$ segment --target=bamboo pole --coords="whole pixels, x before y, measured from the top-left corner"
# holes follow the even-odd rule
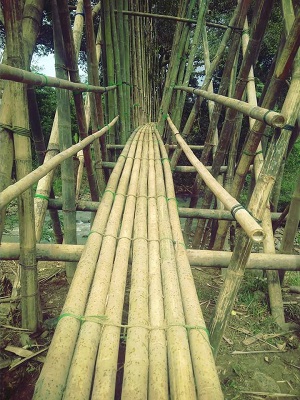
[[[0,193],[0,211],[2,207],[3,207],[16,197],[35,183],[53,169],[61,163],[65,158],[70,157],[76,154],[80,150],[86,146],[91,143],[110,129],[117,121],[118,117],[115,117],[110,123],[99,131],[92,134],[90,136],[53,157],[35,170],[23,178]]]
[[[83,315],[91,284],[93,279],[98,258],[106,225],[114,200],[114,196],[120,176],[124,167],[126,157],[135,133],[134,132],[124,149],[112,174],[111,175],[101,202],[95,217],[91,233],[88,238],[86,245],[76,269],[61,315],[65,315],[65,318],[61,318],[57,326],[49,349],[48,354],[39,378],[37,382],[33,399],[38,399],[43,400],[46,398],[50,400],[57,400],[62,398],[63,393],[76,341],[81,324],[76,318],[67,316],[68,314],[80,316]]]
[[[21,289],[22,327],[35,331],[39,325],[41,319],[37,274],[36,250],[34,222],[34,214],[32,190],[28,188],[18,199],[19,230],[20,240]],[[19,180],[27,175],[32,169],[31,143],[29,133],[29,120],[27,104],[27,89],[25,85],[15,83],[10,84],[10,98],[14,100],[11,105],[14,126],[19,127],[19,131],[15,131],[13,137],[17,179]],[[25,67],[25,61],[22,40],[22,12],[17,1],[8,2],[4,1],[3,8],[6,30],[7,59],[20,67]]]
[[[270,110],[260,107],[256,106],[254,107],[247,103],[237,99],[224,96],[213,93],[209,93],[208,91],[204,90],[181,86],[175,86],[174,89],[177,90],[183,90],[189,93],[195,94],[216,102],[237,111],[241,112],[246,115],[259,121],[264,122],[271,126],[276,127],[282,128],[285,123],[285,119],[283,115],[274,111]]]
[[[176,249],[175,253],[176,257],[178,275],[184,309],[186,324],[190,326],[197,326],[201,328],[188,330],[188,334],[194,374],[197,391],[197,397],[199,400],[204,399],[224,399],[211,349],[205,323],[199,303],[198,297],[193,278],[184,244],[180,223],[177,212],[177,205],[170,166],[166,163],[162,161],[166,188],[166,194],[168,202],[169,215],[172,215],[171,222],[173,240],[176,244]],[[156,132],[156,138],[159,144],[163,161],[167,154],[158,132]]]
[[[245,269],[258,270],[300,271],[300,256],[291,254],[281,254],[251,253],[248,261]],[[37,261],[79,261],[79,260],[84,249],[83,245],[48,244],[41,244],[37,243]],[[210,250],[203,250],[187,249],[187,253],[190,265],[194,267],[209,268],[227,268],[233,252]],[[0,258],[3,260],[18,260],[20,253],[20,248],[18,243],[9,243],[3,242],[0,246]]]
[[[136,150],[136,139],[131,146],[115,193],[114,200],[106,226],[98,260],[84,314],[87,318],[90,316],[100,316],[105,314],[106,305],[117,243],[118,233],[124,209],[129,180],[132,170],[133,160]],[[88,398],[91,392],[91,386],[93,381],[93,377],[98,345],[100,340],[102,328],[100,324],[87,320],[81,328],[77,340],[66,384],[64,395],[64,399],[78,399]],[[137,148],[137,157],[140,157],[139,146]]]
[[[75,190],[74,171],[73,158],[66,158],[61,164],[62,194],[63,205],[62,209],[64,230],[64,242],[67,244],[77,244],[76,225]],[[72,146],[71,117],[69,92],[64,89],[56,89],[57,101],[57,106],[58,128],[60,153]],[[57,78],[67,79],[68,77],[65,68],[65,44],[62,36],[61,23],[59,19],[59,12],[56,0],[52,0],[52,9],[53,29],[55,56],[55,69]],[[72,263],[66,262],[66,277],[70,283],[76,268],[76,263]]]
[[[108,144],[107,147],[107,149],[123,149],[124,147],[124,145],[110,144]],[[189,147],[193,150],[201,150],[205,147],[202,145],[189,145]],[[175,144],[173,145],[171,144],[167,147],[171,150],[175,150],[179,147]]]
[[[142,147],[142,141],[144,133],[140,130],[136,137],[138,141],[138,147],[133,165],[130,181],[127,193],[127,198],[123,216],[115,258],[108,298],[105,314],[111,323],[103,327],[96,363],[92,398],[100,398],[113,399],[115,392],[116,377],[118,357],[123,306],[126,284],[127,270],[129,261],[135,209],[136,205],[138,182],[140,171],[140,159]]]
[[[149,131],[145,127],[145,139],[143,145],[141,165],[134,220],[133,235],[133,242],[132,246],[133,250],[132,262],[131,281],[126,348],[123,382],[122,387],[122,399],[143,399],[147,398],[148,384],[148,370],[149,366],[148,355],[148,328],[149,322],[148,299],[148,288],[149,284],[148,269],[148,251],[147,212],[147,202],[148,153]]]
[[[222,209],[206,209],[192,208],[178,207],[179,218],[186,218],[190,217],[197,218],[213,219],[233,221],[234,219],[230,212]],[[97,211],[98,205],[99,207],[99,202],[95,202],[79,200],[76,205],[76,211]],[[49,209],[53,209],[60,210],[62,206],[62,203],[60,199],[49,199]],[[282,217],[282,213],[277,213],[271,212],[271,217],[272,221],[276,221]]]
[[[177,267],[176,262],[168,209],[167,198],[165,190],[165,184],[162,172],[156,172],[157,176],[156,184],[157,202],[158,217],[160,222],[159,228],[161,263],[161,269],[164,292],[165,312],[165,317],[167,326],[168,362],[170,385],[170,397],[175,398],[183,397],[181,398],[195,399],[196,397],[192,367],[192,362],[190,354],[187,333],[185,326],[185,319],[179,283],[177,273]],[[162,171],[162,166],[161,157],[158,145],[154,140],[155,167],[156,171]]]
[[[67,80],[51,77],[46,75],[29,72],[22,69],[2,64],[0,64],[0,79],[11,80],[17,82],[34,85],[35,86],[41,86],[54,87],[73,91],[86,92],[106,93],[115,90],[116,85],[104,87],[78,83],[74,83]]]
[[[182,138],[173,123],[169,116],[168,116],[167,120],[175,136],[177,141],[185,153],[189,160],[194,166],[197,170],[197,171],[201,176],[203,180],[213,193],[220,199],[226,208],[232,212],[235,219],[239,222],[241,226],[245,231],[248,236],[254,241],[259,242],[263,240],[264,236],[263,230],[260,226],[250,214],[216,181],[203,165],[196,157]]]

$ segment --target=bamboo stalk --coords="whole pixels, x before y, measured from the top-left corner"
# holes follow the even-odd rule
[[[241,226],[252,240],[259,242],[263,240],[264,236],[263,230],[260,226],[242,206],[214,179],[203,165],[195,156],[186,143],[182,138],[173,123],[169,116],[168,116],[167,120],[179,144],[185,153],[189,160],[194,166],[197,170],[206,184],[215,195],[215,196],[219,198],[228,210],[238,209],[234,214],[235,219],[239,222]]]
[[[127,270],[130,254],[133,225],[139,176],[140,172],[140,159],[142,147],[142,141],[144,133],[140,131],[136,136],[138,143],[138,147],[135,158],[129,184],[126,203],[123,216],[115,258],[110,287],[108,297],[108,301],[105,313],[111,324],[103,327],[96,364],[92,398],[99,398],[101,397],[109,399],[114,399],[120,335],[120,326],[122,322],[122,314],[126,284]]]
[[[248,261],[246,265],[246,269],[261,270],[300,271],[300,259],[298,255],[286,254],[281,254],[251,253]],[[83,245],[48,244],[41,244],[37,243],[37,261],[79,261],[79,260],[84,249]],[[187,253],[190,265],[203,268],[227,268],[233,252],[210,250],[203,250],[187,249]],[[2,242],[0,249],[0,258],[4,260],[18,260],[20,253],[20,249],[19,244]]]
[[[176,267],[175,251],[172,240],[172,236],[164,179],[162,171],[162,166],[161,157],[158,145],[154,140],[155,167],[157,174],[156,184],[158,217],[160,221],[159,228],[161,263],[161,269],[164,292],[165,310],[165,315],[167,326],[168,357],[170,384],[170,391],[171,397],[181,396],[185,398],[193,399],[196,398],[191,361],[188,345],[187,333],[185,327],[185,319]],[[154,138],[157,138],[156,133]]]
[[[67,80],[52,77],[45,75],[41,75],[23,70],[23,69],[18,68],[2,64],[0,64],[0,79],[11,80],[17,82],[34,85],[35,86],[41,86],[54,87],[73,91],[86,92],[93,92],[102,93],[109,92],[115,90],[116,86],[115,85],[104,87],[78,83],[74,83]]]
[[[136,150],[136,139],[131,146],[115,194],[114,200],[106,226],[98,260],[84,314],[86,317],[104,315],[106,306],[107,298],[114,260],[117,243],[117,238],[125,203],[128,186],[133,164],[133,160]],[[93,377],[98,345],[100,340],[102,327],[97,323],[87,320],[81,328],[77,340],[69,372],[64,395],[64,399],[79,399],[88,398],[90,394]],[[140,157],[139,146],[137,149],[137,157]]]
[[[91,284],[94,274],[102,242],[102,238],[114,199],[113,193],[115,193],[119,179],[125,163],[125,159],[128,154],[131,142],[135,134],[133,134],[119,158],[113,174],[112,173],[98,210],[96,214],[92,228],[93,233],[89,235],[86,245],[76,269],[76,272],[73,279],[62,311],[62,315],[70,313],[72,315],[83,315]],[[76,341],[80,327],[80,322],[75,318],[66,316],[60,320],[56,328],[45,363],[35,388],[34,399],[61,399],[64,389]]]
[[[149,365],[148,356],[148,331],[147,327],[149,324],[148,299],[148,288],[149,284],[148,269],[148,249],[147,216],[147,187],[148,165],[148,151],[149,133],[146,129],[143,147],[141,166],[134,219],[132,268],[131,275],[131,281],[126,348],[123,382],[122,387],[122,400],[130,399],[133,397],[141,400],[147,398],[148,384],[148,369]]]
[[[110,129],[117,121],[118,117],[115,117],[110,123],[99,131],[92,134],[90,136],[53,157],[41,166],[36,169],[26,176],[0,193],[0,209],[3,207],[25,190],[27,189],[43,177],[50,171],[60,164],[65,158],[70,157],[76,154],[80,150],[86,146],[91,143]]]
[[[165,179],[166,191],[168,201],[169,215],[172,215],[171,222],[173,240],[176,244],[176,257],[179,282],[181,291],[186,323],[191,326],[198,326],[202,328],[188,330],[189,341],[197,392],[197,399],[210,399],[208,398],[220,399],[224,398],[222,392],[207,333],[205,323],[199,303],[198,297],[184,244],[180,223],[177,212],[177,207],[171,169],[167,163],[163,162],[163,167]],[[167,155],[159,134],[156,132],[156,138],[159,143],[163,161]],[[206,360],[204,364],[202,360]]]
[[[247,103],[237,99],[231,98],[213,93],[209,93],[208,91],[204,90],[181,86],[175,86],[174,89],[177,90],[183,90],[189,93],[195,94],[216,102],[237,111],[241,112],[246,115],[259,121],[264,122],[271,126],[276,127],[283,127],[285,123],[285,119],[283,115],[274,111],[269,110],[261,107],[251,105]]]

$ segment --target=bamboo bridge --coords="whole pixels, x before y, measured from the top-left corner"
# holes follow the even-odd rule
[[[298,137],[300,96],[299,64],[300,17],[291,0],[282,0],[283,34],[259,103],[257,103],[254,70],[272,8],[272,0],[258,1],[254,8],[249,32],[247,18],[251,0],[239,0],[227,25],[205,21],[209,1],[179,1],[178,16],[152,14],[148,1],[133,0],[121,2],[103,0],[92,8],[91,0],[78,0],[71,25],[70,15],[75,9],[65,1],[52,1],[51,7],[55,53],[56,78],[30,71],[31,56],[38,37],[44,4],[42,0],[25,0],[24,11],[17,0],[4,1],[3,8],[6,40],[5,57],[0,67],[1,91],[0,133],[0,241],[3,233],[6,207],[18,197],[20,244],[0,243],[0,259],[19,260],[21,272],[21,293],[22,327],[36,331],[42,323],[38,279],[38,260],[64,260],[70,286],[34,394],[34,400],[114,399],[116,390],[119,358],[124,361],[121,399],[182,399],[223,400],[215,359],[246,268],[266,270],[272,317],[280,327],[286,327],[280,286],[286,270],[300,271],[300,257],[291,253],[299,221],[299,181],[292,196],[288,214],[271,213],[269,199],[274,183],[280,180],[282,162]],[[228,269],[208,328],[203,317],[190,265]],[[57,106],[48,146],[44,143],[34,87],[56,87]],[[178,208],[173,180],[173,173],[196,173],[189,208]],[[169,61],[159,59],[157,49],[159,38],[157,20],[177,22]],[[76,244],[76,212],[80,209],[93,211],[93,219],[86,243],[83,247]],[[209,116],[207,135],[203,145],[188,145],[187,139],[201,110]],[[205,76],[200,88],[189,86],[198,47],[203,49]],[[78,71],[78,59],[84,23],[89,83],[81,83]],[[49,208],[57,244],[40,244],[46,212]],[[286,219],[280,255],[275,252],[271,219],[282,222]],[[220,29],[218,49],[210,61],[207,29]],[[254,183],[246,208],[237,200],[250,172]],[[80,140],[72,144],[70,92],[73,96]],[[239,228],[232,253],[224,249],[230,222]],[[86,171],[91,200],[83,202],[79,198],[83,167]],[[61,167],[62,199],[56,199],[53,187],[54,170]],[[183,128],[181,123],[187,95],[193,105]],[[31,138],[34,143],[39,166],[32,171]],[[223,70],[217,94],[213,89],[212,80],[219,70]],[[72,157],[77,155],[79,161],[77,185],[74,178]],[[251,253],[253,243],[263,243],[263,253]],[[101,23],[95,38],[94,24],[99,11]],[[177,165],[182,153],[191,165]],[[63,233],[57,211],[62,209],[64,228]],[[270,141],[264,140],[267,126],[272,133]],[[16,167],[16,181],[11,183],[14,162]],[[240,139],[243,121],[248,132]],[[195,231],[192,236],[192,219],[198,219]],[[211,250],[206,250],[210,231]],[[186,218],[183,231],[179,218]],[[201,193],[201,208],[196,207]],[[202,151],[198,158],[192,150]],[[99,62],[103,81],[99,80]],[[37,184],[35,195],[31,190]],[[119,153],[114,159],[113,150]]]

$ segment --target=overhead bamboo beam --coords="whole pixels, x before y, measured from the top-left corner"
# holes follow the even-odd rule
[[[253,106],[248,103],[243,101],[209,92],[205,90],[187,87],[181,86],[175,86],[174,89],[177,90],[183,90],[189,93],[195,94],[216,102],[230,108],[240,112],[262,122],[264,122],[271,126],[276,127],[283,127],[285,123],[285,119],[283,115],[274,111],[263,108],[257,106]]]
[[[82,92],[93,92],[104,93],[116,89],[116,85],[109,86],[105,87],[88,85],[89,84],[74,83],[66,80],[53,77],[41,74],[34,73],[23,70],[19,68],[14,67],[3,64],[0,64],[0,79],[11,80],[17,82],[25,83],[30,84],[36,86],[41,86],[54,87],[74,91],[74,90]]]
[[[183,18],[175,16],[158,14],[148,13],[135,11],[127,10],[121,10],[121,11],[124,15],[135,16],[145,17],[162,19],[169,20],[173,20],[179,22],[183,22],[192,24],[196,24],[197,20],[192,19],[188,18]],[[228,28],[228,27],[229,26],[220,24],[207,21],[204,23],[208,26],[217,28],[224,29],[224,30]],[[118,10],[114,10],[116,14],[116,12],[121,12]]]
[[[299,255],[285,254],[251,253],[248,261],[246,265],[246,269],[261,270],[300,271],[300,259]],[[84,245],[44,244],[38,243],[36,249],[37,261],[79,261],[84,249]],[[227,268],[233,252],[210,250],[203,250],[187,249],[187,253],[190,265],[195,267],[208,268]],[[2,242],[0,246],[0,258],[3,260],[18,260],[20,253],[20,245],[17,243],[12,243]]]
[[[30,187],[54,168],[60,164],[63,160],[76,154],[80,150],[98,138],[110,129],[117,121],[118,117],[115,117],[110,123],[99,131],[92,134],[88,137],[80,142],[72,146],[68,149],[58,154],[38,168],[27,175],[14,184],[10,186],[0,193],[0,210],[13,199]]]
[[[169,116],[168,115],[167,120],[171,129],[175,136],[177,141],[190,161],[194,166],[206,184],[215,195],[224,205],[227,209],[231,211],[236,219],[249,237],[254,241],[259,242],[263,240],[264,236],[263,230],[260,226],[241,204],[228,193],[206,169],[189,148],[189,147],[182,138]]]

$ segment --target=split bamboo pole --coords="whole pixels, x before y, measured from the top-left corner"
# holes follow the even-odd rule
[[[67,244],[77,244],[76,225],[75,188],[74,171],[73,158],[66,158],[61,164],[62,195],[63,205],[62,209],[64,230],[64,242]],[[57,105],[58,131],[60,152],[66,150],[72,146],[71,117],[69,92],[65,89],[56,89]],[[56,0],[52,0],[52,10],[53,30],[55,57],[55,68],[56,76],[61,79],[67,79],[68,77],[66,70],[65,55],[65,47],[62,36],[61,23],[59,17],[59,13]],[[76,268],[76,263],[72,263],[66,262],[66,276],[69,282],[72,278]]]
[[[170,219],[172,231],[172,235],[175,246],[175,253],[177,265],[177,270],[182,297],[185,319],[187,326],[198,327],[194,329],[188,329],[188,334],[194,374],[197,391],[197,397],[199,400],[204,399],[224,399],[220,384],[209,341],[208,333],[199,303],[199,301],[192,274],[185,247],[177,211],[177,206],[171,171],[169,164],[165,162],[162,162],[168,202],[169,215],[173,215]],[[162,158],[162,160],[166,160],[167,154],[165,148],[158,132],[156,130],[156,139],[158,140]]]
[[[105,87],[91,85],[79,83],[74,83],[67,80],[57,78],[45,75],[38,74],[26,71],[22,69],[2,64],[0,64],[0,79],[11,80],[17,82],[34,85],[35,86],[41,86],[54,87],[73,91],[88,92],[94,92],[103,93],[112,91],[116,89],[116,85],[109,86]]]
[[[169,116],[168,116],[167,120],[175,136],[177,141],[185,153],[186,156],[193,165],[211,191],[215,194],[228,210],[230,210],[234,217],[240,224],[246,233],[253,241],[258,242],[262,241],[264,237],[264,233],[263,230],[253,217],[248,213],[246,209],[223,188],[196,157],[182,138]]]
[[[95,375],[93,387],[92,398],[114,399],[120,338],[120,334],[122,321],[122,315],[126,285],[127,271],[129,262],[134,218],[136,204],[138,183],[140,172],[142,141],[144,133],[140,131],[136,136],[138,143],[138,147],[131,174],[128,190],[126,194],[127,198],[122,221],[112,274],[108,296],[108,300],[105,312],[106,316],[110,324],[104,325],[99,346],[95,370]]]
[[[177,272],[177,267],[170,223],[167,197],[165,189],[165,184],[162,172],[162,161],[157,140],[154,140],[155,169],[156,171],[156,190],[158,217],[160,222],[159,227],[160,248],[161,260],[161,270],[164,292],[165,312],[165,316],[167,328],[168,358],[170,393],[170,398],[181,398],[196,399],[191,357],[189,347],[187,332],[185,325],[186,324]],[[157,138],[155,133],[154,139]]]
[[[258,106],[254,107],[246,102],[213,93],[209,93],[208,91],[204,90],[181,86],[175,86],[174,89],[177,90],[181,90],[201,96],[209,100],[211,100],[230,108],[231,109],[243,113],[243,114],[262,122],[264,122],[269,125],[273,127],[277,127],[282,128],[285,123],[285,119],[283,115],[274,111],[263,108]]]
[[[39,296],[37,274],[36,249],[35,237],[34,216],[32,189],[30,187],[19,196],[18,201],[19,230],[20,242],[21,290],[22,327],[35,331],[39,327],[41,317],[40,310]],[[16,173],[18,181],[24,177],[32,171],[32,161],[27,100],[27,90],[26,86],[18,83],[12,83],[9,85],[10,91],[11,106],[12,116],[14,150],[16,169]],[[26,67],[24,53],[22,31],[22,10],[17,1],[8,2],[4,1],[3,4],[6,32],[6,38],[7,60],[15,65],[22,68]]]
[[[91,143],[110,129],[117,121],[118,117],[115,117],[110,123],[99,131],[92,134],[88,137],[80,142],[74,145],[53,157],[35,170],[0,193],[0,210],[13,199],[31,186],[44,176],[50,171],[56,167],[66,158],[75,155],[78,151],[82,149],[87,145]]]
[[[138,132],[134,141],[129,150],[125,165],[116,190],[114,193],[114,200],[106,226],[93,280],[84,313],[86,320],[80,330],[74,350],[72,361],[68,375],[64,395],[64,399],[80,400],[81,399],[89,398],[91,392],[98,345],[100,340],[102,328],[101,325],[88,317],[95,316],[104,316],[114,260],[118,237],[118,233],[122,218],[130,177],[132,170],[134,156],[140,157],[141,153],[141,142],[137,143]]]
[[[284,46],[279,56],[277,57],[275,69],[267,92],[262,102],[262,106],[270,108],[274,107],[277,99],[277,95],[288,76],[289,71],[299,45],[298,41],[300,37],[300,24],[295,24],[295,21]],[[232,195],[238,197],[244,183],[246,174],[257,150],[258,145],[261,139],[265,129],[265,123],[256,121],[253,127],[249,132],[247,140],[245,144],[237,166],[232,186]],[[228,226],[227,224],[220,222],[218,230],[216,240],[214,245],[214,249],[218,250],[222,248],[224,243]]]
[[[258,270],[300,271],[300,256],[291,254],[279,254],[251,253],[248,261],[245,269]],[[84,249],[84,245],[44,244],[37,244],[37,261],[79,261]],[[187,249],[188,260],[191,266],[205,268],[227,268],[233,252],[210,250],[203,250]],[[0,246],[0,258],[3,260],[18,260],[20,253],[20,247],[18,243],[9,243],[3,242]]]
[[[82,316],[84,312],[91,285],[93,279],[105,229],[114,200],[114,195],[128,154],[135,132],[134,132],[125,147],[110,178],[105,192],[95,217],[92,229],[79,262],[66,299],[61,315],[65,315],[60,320],[57,326],[42,370],[39,378],[37,382],[33,399],[43,400],[46,398],[50,400],[60,400],[62,397],[73,354],[74,349],[79,330],[81,325],[80,321],[72,316]]]
[[[146,125],[143,147],[141,166],[137,196],[133,231],[131,283],[129,303],[129,308],[124,372],[122,388],[122,400],[135,398],[141,400],[147,398],[148,386],[148,372],[149,364],[148,343],[149,327],[148,292],[149,283],[148,268],[148,256],[149,252],[148,245],[147,212],[147,205],[148,201],[147,196],[148,160],[149,130]]]

